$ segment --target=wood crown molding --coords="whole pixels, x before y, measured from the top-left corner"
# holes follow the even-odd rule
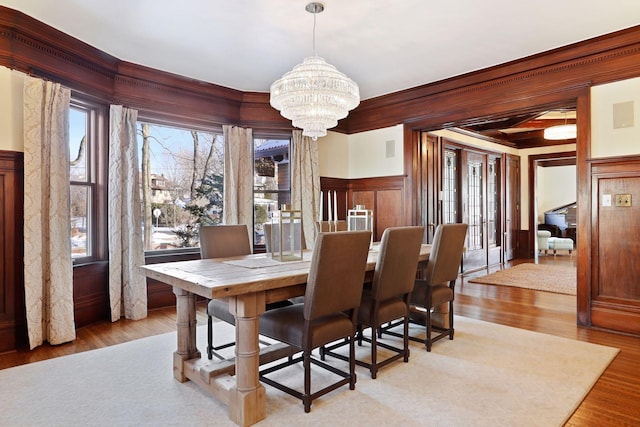
[[[536,106],[551,104],[574,98],[589,86],[638,76],[640,72],[640,25],[631,28],[485,69],[364,101],[346,118],[348,134],[405,123],[416,129],[429,130],[445,127],[469,124],[479,119],[499,115]]]

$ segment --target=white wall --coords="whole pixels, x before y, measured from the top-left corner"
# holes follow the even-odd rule
[[[349,144],[348,135],[329,131],[326,136],[318,139],[319,170],[320,176],[345,179],[349,177]]]
[[[326,137],[320,138],[318,142],[320,165],[320,176],[349,179],[400,175],[404,174],[403,128],[402,124],[391,127],[364,132],[352,135],[346,135],[330,131]]]
[[[23,94],[24,74],[0,66],[0,150],[23,152]]]
[[[557,153],[571,151],[576,151],[576,144],[566,144],[566,145],[535,148],[518,150],[521,158],[521,230],[529,230],[529,211],[534,208],[529,206],[529,156],[544,154]],[[576,182],[576,176],[574,176],[573,181]]]
[[[591,157],[595,158],[613,156],[631,155],[640,154],[640,77],[627,80],[591,87]],[[614,111],[617,106],[631,107],[629,111],[632,111],[631,120],[624,120],[623,127],[614,128]],[[619,119],[625,115],[617,113]]]
[[[569,165],[567,166],[537,167],[537,189],[536,194],[538,198],[536,199],[538,223],[544,223],[544,212],[577,201],[577,169],[575,165]]]

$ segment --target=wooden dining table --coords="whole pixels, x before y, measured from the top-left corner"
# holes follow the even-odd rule
[[[173,357],[173,375],[180,382],[193,381],[228,406],[229,418],[240,426],[249,426],[265,418],[265,389],[259,380],[259,365],[291,355],[294,350],[283,344],[275,344],[261,349],[259,343],[259,317],[268,303],[303,295],[310,267],[312,252],[308,250],[303,253],[303,260],[282,262],[271,258],[270,254],[256,254],[245,256],[162,263],[141,267],[147,277],[171,285],[176,296],[177,348]],[[235,336],[236,342],[235,357],[229,360],[213,361],[202,357],[196,345],[196,296],[212,299],[225,299],[229,305],[229,310],[236,318]],[[374,243],[369,253],[367,264],[367,280],[371,280],[378,256],[378,246]],[[431,245],[422,245],[417,268],[425,268],[428,261]]]

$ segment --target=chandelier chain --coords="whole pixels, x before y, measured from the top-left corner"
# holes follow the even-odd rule
[[[314,19],[313,26],[313,30],[312,41],[313,53],[315,57],[317,55],[316,50],[316,17],[317,13],[313,13],[313,21]]]

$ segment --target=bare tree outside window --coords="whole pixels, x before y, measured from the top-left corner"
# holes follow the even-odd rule
[[[218,224],[222,217],[224,154],[224,146],[221,134],[177,128],[150,123],[139,122],[139,145],[141,149],[141,195],[143,207],[145,250],[156,250],[198,246],[198,229],[201,224]]]

